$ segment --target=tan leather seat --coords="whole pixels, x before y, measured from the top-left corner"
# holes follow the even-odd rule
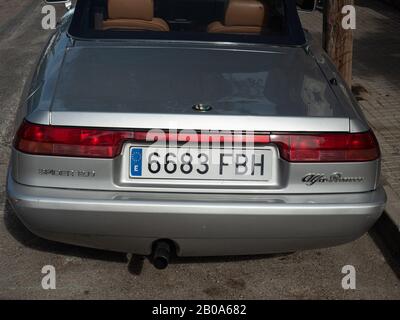
[[[154,17],[154,7],[153,0],[108,0],[108,19],[102,22],[102,30],[113,29],[143,30],[158,31],[169,31],[169,25],[162,19]]]
[[[262,1],[256,0],[230,0],[227,7],[225,14],[224,22],[216,21],[209,24],[207,28],[207,32],[212,33],[235,33],[258,34],[262,31],[267,22],[268,10],[267,6]]]

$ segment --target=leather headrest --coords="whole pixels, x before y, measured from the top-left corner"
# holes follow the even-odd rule
[[[154,7],[153,0],[108,0],[108,17],[111,19],[134,19],[151,21],[154,16]]]
[[[224,22],[225,26],[255,26],[260,27],[265,25],[265,16],[266,12],[265,5],[261,1],[257,0],[230,0],[225,13],[225,20]]]

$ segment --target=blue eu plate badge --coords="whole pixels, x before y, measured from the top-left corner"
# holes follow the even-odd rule
[[[130,151],[130,175],[134,177],[135,176],[142,176],[142,148],[131,148]]]

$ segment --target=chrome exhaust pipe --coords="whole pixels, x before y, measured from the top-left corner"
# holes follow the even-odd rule
[[[152,262],[154,266],[158,269],[164,269],[168,266],[170,258],[171,252],[171,247],[167,242],[161,241],[157,242],[154,248],[154,250],[152,258]]]

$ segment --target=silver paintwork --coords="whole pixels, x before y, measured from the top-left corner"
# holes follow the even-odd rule
[[[96,112],[80,112],[76,113],[70,112],[51,112],[51,123],[70,127],[73,122],[75,126],[126,128],[150,128],[157,129],[202,130],[227,130],[260,131],[295,131],[293,130],[304,132],[310,131],[321,132],[348,132],[350,127],[349,119],[345,118],[330,118],[320,117],[316,118],[302,117],[263,117],[239,115],[218,115],[200,114],[194,111],[192,115],[178,114],[155,114],[144,113],[136,114]],[[41,119],[46,121],[42,114],[37,120]],[[29,122],[34,119],[28,117]],[[188,109],[192,110],[189,104]]]
[[[254,181],[250,182],[236,181],[179,180],[167,179],[139,179],[133,180],[129,178],[129,143],[123,147],[122,155],[112,159],[96,159],[29,155],[13,150],[13,164],[12,173],[15,180],[22,184],[27,185],[58,188],[72,188],[92,190],[134,191],[138,192],[143,191],[188,193],[192,192],[211,193],[236,193],[267,194],[336,193],[367,192],[376,189],[376,178],[379,173],[379,160],[365,163],[289,163],[275,156],[272,168],[274,175],[270,181]],[[329,175],[335,172],[340,172],[345,176],[359,176],[365,179],[361,182],[334,184],[316,184],[312,186],[306,186],[302,180],[304,176],[311,172]],[[91,178],[79,177],[42,175],[38,174],[40,169],[69,170],[81,170],[96,171],[96,176]],[[274,154],[278,154],[277,149]]]
[[[32,187],[17,184],[9,174],[8,181],[8,194],[13,207],[24,224],[34,233],[49,239],[92,247],[149,255],[153,241],[163,238],[174,240],[178,249],[178,255],[185,256],[242,254],[258,254],[268,252],[284,252],[335,245],[353,240],[367,231],[381,214],[387,197],[381,187],[374,191],[363,193],[317,195],[310,193],[303,195],[231,195],[162,193],[87,191],[50,188]]]
[[[214,106],[208,114],[219,115],[273,116],[320,117],[343,117],[347,115],[337,101],[316,64],[310,59],[304,51],[297,48],[267,48],[241,49],[236,46],[216,48],[211,44],[195,47],[164,45],[141,45],[136,43],[103,47],[100,42],[96,47],[83,45],[71,47],[67,49],[51,108],[52,115],[66,111],[70,113],[91,112],[107,113],[111,118],[116,113],[120,115],[127,113],[135,115],[140,119],[142,114],[173,114],[179,122],[180,114],[187,115],[197,114],[190,108],[199,101]],[[289,71],[283,75],[280,71],[284,66]]]
[[[149,254],[152,242],[161,238],[173,239],[177,246],[179,255],[215,255],[278,252],[328,246],[350,241],[365,233],[382,212],[386,199],[383,189],[379,186],[380,160],[360,163],[289,163],[281,159],[276,146],[268,146],[274,150],[273,177],[268,181],[211,181],[160,179],[129,179],[129,146],[134,144],[126,143],[116,159],[95,159],[28,155],[13,149],[7,185],[7,194],[17,214],[32,232],[49,239],[92,247],[145,254]],[[71,38],[67,33],[72,10],[64,19],[44,50],[25,90],[16,119],[16,129],[24,119],[38,124],[137,129],[148,128],[171,129],[186,129],[317,132],[365,132],[369,126],[351,93],[324,52],[310,42],[303,47],[281,47],[262,44],[249,44],[140,40],[87,40]],[[338,172],[349,177],[362,177],[362,180],[343,183],[317,183],[309,187],[301,180],[309,173],[331,175]],[[255,80],[266,86],[266,91],[246,92],[240,85],[237,91],[229,90],[241,81],[246,84]],[[41,170],[96,172],[90,176],[40,174]],[[196,103],[210,104],[213,108],[204,114],[191,109]],[[210,85],[201,89],[199,83],[207,80]],[[331,78],[337,79],[337,85],[330,83]]]

